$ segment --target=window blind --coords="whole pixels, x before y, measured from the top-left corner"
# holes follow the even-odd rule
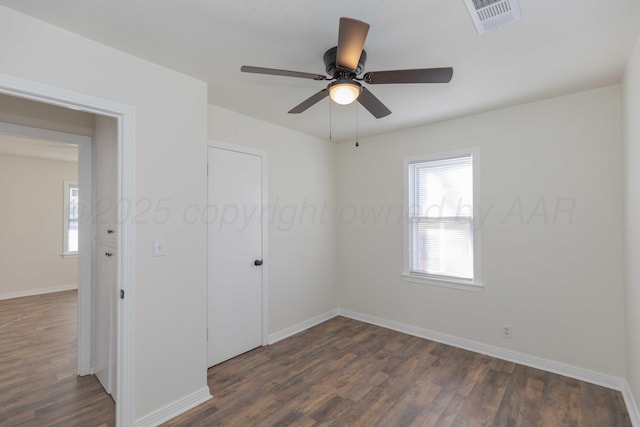
[[[409,164],[409,220],[410,252],[409,267],[410,273],[433,276],[443,276],[466,280],[473,280],[473,174],[471,154],[460,157]]]

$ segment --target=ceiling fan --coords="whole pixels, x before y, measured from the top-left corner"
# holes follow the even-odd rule
[[[370,25],[355,19],[340,17],[338,45],[326,51],[323,57],[327,73],[330,77],[319,74],[242,65],[241,71],[251,73],[331,81],[326,88],[319,91],[289,111],[290,114],[300,114],[323,99],[328,96],[335,102],[342,105],[350,104],[356,100],[370,112],[375,118],[381,118],[391,114],[390,110],[364,86],[360,82],[371,84],[422,83],[449,83],[453,74],[452,67],[396,70],[367,72],[361,77],[367,57],[366,53],[363,49]]]

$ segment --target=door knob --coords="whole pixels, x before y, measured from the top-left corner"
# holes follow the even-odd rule
[[[263,264],[263,260],[255,260],[254,263],[255,266],[261,266]]]

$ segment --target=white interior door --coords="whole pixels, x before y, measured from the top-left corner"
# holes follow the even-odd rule
[[[209,207],[208,250],[208,366],[214,365],[262,345],[262,266],[257,264],[262,263],[262,156],[226,149],[209,147],[208,152],[208,203]]]
[[[111,293],[112,258],[114,252],[113,248],[103,244],[97,244],[96,280],[95,295],[95,308],[94,327],[95,349],[95,374],[98,379],[107,393],[112,393],[111,380],[112,382],[111,361],[111,346],[112,342],[111,319],[112,302]]]
[[[109,370],[109,387],[108,392],[112,397],[115,402],[117,402],[117,333],[118,329],[117,320],[117,305],[118,301],[117,276],[117,264],[116,249],[112,248],[107,252],[112,254],[108,256],[109,269],[108,280],[109,304]]]

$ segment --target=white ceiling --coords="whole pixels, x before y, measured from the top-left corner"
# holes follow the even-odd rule
[[[329,136],[329,100],[324,100],[300,115],[289,115],[286,111],[327,85],[319,81],[240,73],[240,65],[251,65],[317,73],[324,73],[322,54],[337,43],[338,17],[345,16],[366,21],[372,25],[365,46],[368,56],[366,71],[412,68],[454,66],[454,77],[449,85],[377,85],[368,87],[394,113],[378,121],[361,108],[358,115],[360,136],[372,135],[496,108],[602,86],[619,82],[630,51],[640,30],[640,0],[520,0],[523,20],[495,32],[479,36],[462,0],[359,0],[355,1],[283,0],[0,0],[1,4],[148,60],[199,78],[209,83],[209,103],[322,138]],[[348,140],[355,136],[356,111],[354,105],[343,107],[332,104],[333,139]]]

